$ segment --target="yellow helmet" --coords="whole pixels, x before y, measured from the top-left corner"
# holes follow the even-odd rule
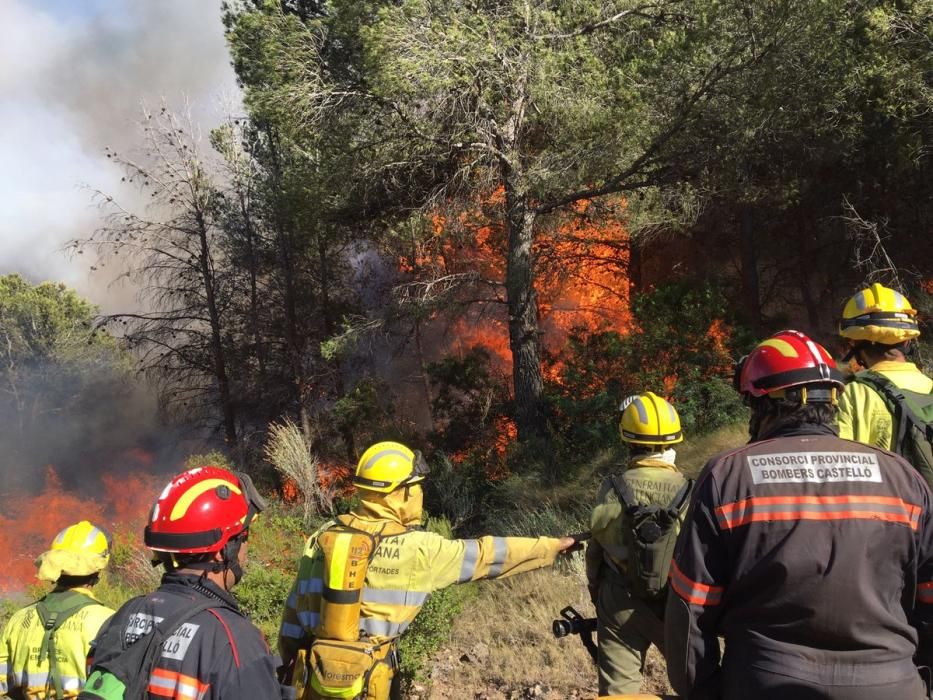
[[[669,402],[649,391],[641,394],[630,396],[621,403],[620,433],[622,441],[641,445],[667,445],[682,442],[683,437],[679,415]]]
[[[901,293],[877,283],[868,288],[862,290],[849,299],[845,306],[839,326],[840,335],[850,340],[875,342],[887,345],[895,345],[920,335],[915,309]]]
[[[62,530],[53,540],[49,550],[38,557],[35,563],[39,570],[37,575],[40,580],[55,582],[63,575],[76,576],[89,576],[103,570],[110,560],[110,538],[103,530],[86,521],[81,521]]]
[[[381,493],[388,493],[398,488],[423,481],[429,470],[420,453],[412,450],[399,442],[380,442],[369,447],[361,456],[352,482],[360,488]]]

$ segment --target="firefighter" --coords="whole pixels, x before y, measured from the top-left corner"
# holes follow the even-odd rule
[[[839,402],[838,420],[840,437],[851,439],[888,450],[895,450],[892,435],[893,421],[891,412],[885,400],[868,381],[870,374],[881,375],[899,388],[925,395],[933,393],[933,380],[921,373],[914,363],[907,360],[911,353],[913,340],[919,337],[920,332],[915,310],[902,294],[876,283],[854,295],[845,306],[839,328],[840,335],[850,343],[845,362],[854,359],[863,368],[847,386]]]
[[[137,662],[135,673],[152,661],[152,674],[140,680],[142,697],[162,697],[213,700],[220,698],[282,698],[282,692],[276,677],[278,659],[272,655],[259,630],[249,621],[230,592],[243,574],[250,526],[265,504],[247,476],[211,466],[192,469],[173,478],[153,505],[145,531],[145,544],[152,549],[166,570],[156,591],[130,600],[117,611],[94,642],[92,671],[83,697],[109,697],[104,690],[114,684],[111,675],[127,685],[132,679],[123,678],[117,671],[121,657],[154,630],[160,622],[192,613],[165,633],[167,638],[161,645],[151,645],[153,657]]]
[[[630,446],[630,460],[623,475],[607,477],[601,485],[591,519],[591,536],[586,553],[586,569],[590,596],[597,610],[598,664],[599,694],[606,695],[637,693],[641,686],[645,659],[650,643],[663,648],[663,596],[671,552],[650,559],[658,571],[646,572],[639,569],[630,570],[629,551],[633,545],[633,518],[626,514],[625,495],[618,489],[627,487],[639,504],[665,510],[673,505],[678,514],[665,534],[666,540],[654,543],[656,548],[672,547],[688,503],[689,484],[675,465],[676,453],[672,446],[684,440],[679,417],[671,403],[651,392],[627,398],[621,406],[620,433],[622,441]],[[636,579],[639,573],[652,577],[661,583],[649,596]]]
[[[845,384],[826,350],[798,331],[784,331],[760,343],[737,368],[736,384],[751,410],[749,444],[711,458],[698,478],[691,507],[677,544],[666,613],[665,652],[671,684],[682,697],[768,700],[775,698],[918,700],[927,697],[917,666],[933,662],[933,496],[923,479],[899,456],[837,437],[834,424],[838,398]],[[720,655],[719,636],[725,638],[725,653]]]
[[[351,512],[325,525],[308,539],[296,579],[286,603],[279,635],[279,649],[284,663],[283,674],[289,676],[303,698],[338,697],[366,697],[378,700],[398,696],[397,639],[406,631],[431,593],[456,583],[509,576],[552,564],[558,554],[574,545],[573,537],[551,538],[482,537],[477,539],[454,540],[420,529],[423,506],[422,483],[429,471],[420,454],[397,442],[380,442],[367,449],[361,456],[352,482],[359,488],[360,502]],[[349,679],[345,688],[333,688],[328,682],[331,667],[353,668],[357,676]],[[372,552],[368,548],[366,538],[372,538]],[[351,558],[356,549],[362,558]]]
[[[0,695],[15,698],[75,698],[85,683],[87,654],[91,643],[101,627],[114,611],[98,602],[91,591],[110,559],[110,540],[105,532],[86,520],[62,529],[53,540],[49,549],[36,560],[39,580],[55,583],[54,589],[40,600],[14,613],[0,635]]]

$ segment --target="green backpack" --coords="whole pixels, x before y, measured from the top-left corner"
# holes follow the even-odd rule
[[[884,376],[876,372],[866,371],[856,375],[853,381],[869,386],[883,398],[893,418],[891,450],[911,463],[933,489],[933,394],[924,394],[900,388]]]
[[[622,526],[623,542],[628,553],[627,576],[630,593],[636,598],[647,601],[659,601],[666,595],[668,575],[678,532],[676,527],[694,484],[693,480],[686,480],[666,507],[641,504],[624,478],[613,476],[611,482],[623,509]]]
[[[55,647],[55,634],[68,619],[85,607],[99,604],[96,600],[85,594],[72,590],[51,592],[37,602],[36,609],[45,631],[39,649],[38,661],[40,665],[47,659],[49,663],[49,680],[47,686],[47,692],[53,687],[57,698],[64,698],[64,691],[58,666],[59,656]]]

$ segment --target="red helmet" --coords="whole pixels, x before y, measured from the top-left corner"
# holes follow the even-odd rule
[[[824,387],[812,387],[802,394],[804,401],[836,401],[836,390],[842,390],[845,386],[842,375],[836,368],[835,362],[826,349],[799,331],[787,330],[778,333],[758,344],[736,367],[735,386],[743,395],[754,397],[772,395],[779,399],[787,389],[804,385],[816,384],[829,385]]]
[[[154,503],[144,537],[145,545],[154,551],[183,554],[209,553],[221,551],[229,541],[245,532],[254,518],[266,506],[247,475],[211,466],[205,466],[192,469],[174,477]]]

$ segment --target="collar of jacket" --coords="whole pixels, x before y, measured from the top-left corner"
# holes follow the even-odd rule
[[[229,592],[225,591],[207,578],[196,574],[175,572],[171,572],[163,575],[161,583],[164,586],[187,589],[204,596],[216,598],[229,607],[240,610],[237,601]]]
[[[421,522],[423,507],[423,499],[407,499],[404,487],[387,494],[373,493],[367,493],[361,497],[359,504],[354,508],[351,514],[359,519],[374,521],[390,521],[408,528],[417,527]]]
[[[659,457],[649,456],[637,458],[631,461],[628,467],[629,469],[648,468],[646,467],[666,469],[673,471],[679,471],[673,461],[666,460]]]
[[[99,600],[91,589],[91,588],[83,586],[76,586],[78,587],[66,588],[57,587],[51,592],[53,593],[76,592],[99,602]]]
[[[920,371],[913,362],[905,361],[882,360],[876,363],[869,368],[870,371],[881,372],[918,372]]]
[[[809,436],[833,436],[838,437],[838,429],[835,425],[817,424],[808,424],[799,425],[779,425],[769,432],[759,436],[755,439],[750,441],[752,443],[777,438],[786,437]]]

